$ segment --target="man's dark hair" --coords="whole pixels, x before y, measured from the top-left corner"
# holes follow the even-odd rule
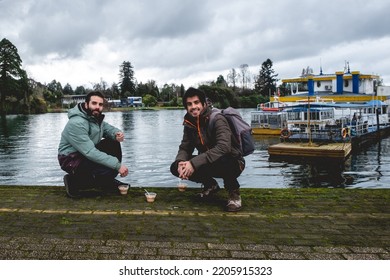
[[[86,97],[85,102],[88,103],[89,103],[90,100],[92,96],[97,96],[103,98],[103,100],[105,99],[104,94],[102,92],[98,91],[93,91],[89,93]]]
[[[206,97],[205,93],[201,90],[190,87],[185,93],[183,97],[183,104],[184,108],[187,108],[187,98],[191,97],[198,96],[201,103],[205,106],[206,104]]]

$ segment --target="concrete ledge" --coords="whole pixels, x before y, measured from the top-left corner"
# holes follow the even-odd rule
[[[228,213],[223,211],[227,196],[223,189],[210,201],[198,201],[195,194],[200,190],[191,188],[182,193],[174,188],[147,188],[158,193],[155,203],[146,203],[142,188],[131,188],[128,195],[89,193],[87,198],[68,199],[62,187],[48,186],[0,186],[0,259],[271,259],[315,259],[320,260],[333,259],[390,260],[390,190],[328,189],[242,189],[243,210],[237,213]]]

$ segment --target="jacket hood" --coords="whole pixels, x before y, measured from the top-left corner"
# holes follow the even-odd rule
[[[68,117],[69,119],[75,116],[79,116],[87,119],[88,117],[87,112],[85,110],[83,104],[85,103],[78,103],[76,106],[68,110]]]

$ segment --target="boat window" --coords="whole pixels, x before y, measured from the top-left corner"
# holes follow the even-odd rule
[[[320,116],[319,112],[310,112],[310,119],[313,120],[320,120]],[[306,111],[304,114],[304,120],[308,120],[308,115]]]
[[[300,120],[300,113],[298,112],[288,112],[288,119],[291,120]]]
[[[347,87],[349,86],[349,80],[345,80],[344,82],[344,86]]]
[[[321,86],[321,81],[317,81],[317,88],[320,88]]]
[[[324,111],[322,112],[321,113],[321,119],[332,119],[334,115],[333,112],[334,111]]]

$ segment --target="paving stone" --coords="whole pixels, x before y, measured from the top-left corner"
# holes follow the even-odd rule
[[[212,243],[208,243],[207,246],[209,249],[218,250],[241,250],[241,245],[239,244],[230,244]]]
[[[140,241],[139,244],[140,247],[147,248],[172,248],[172,243],[170,242],[164,242],[144,241]]]
[[[123,254],[134,255],[157,255],[157,248],[151,247],[125,247],[122,252]]]
[[[72,252],[86,252],[87,250],[87,246],[83,245],[76,245],[62,244],[58,244],[54,247],[53,251],[57,251]]]
[[[267,259],[266,255],[265,254],[261,252],[251,251],[232,251],[230,252],[233,259]]]
[[[192,250],[186,249],[175,249],[159,248],[158,251],[158,255],[176,256],[191,256],[192,254]]]
[[[348,247],[350,248],[352,252],[357,253],[367,254],[372,253],[388,253],[388,251],[383,248],[373,247]]]
[[[343,257],[348,260],[379,260],[381,259],[379,255],[375,254],[343,254]]]
[[[303,253],[305,258],[305,259],[314,260],[342,260],[346,259],[342,256],[342,254],[321,253],[320,253]]]
[[[114,254],[120,254],[122,252],[122,248],[118,247],[106,246],[100,246],[92,245],[94,246],[89,246],[88,251],[91,252],[101,253]]]
[[[194,250],[194,255],[195,257],[199,257],[207,259],[222,258],[230,258],[231,256],[230,252],[226,250]]]
[[[318,252],[327,253],[351,253],[351,250],[347,248],[343,247],[324,247],[314,246],[313,249]]]
[[[174,242],[173,247],[177,249],[205,249],[207,248],[207,244],[203,243],[195,243],[183,242],[177,243],[179,242]]]

